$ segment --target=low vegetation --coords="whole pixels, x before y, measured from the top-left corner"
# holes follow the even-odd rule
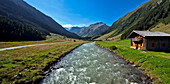
[[[68,42],[58,43],[50,45],[45,45],[30,47],[23,48],[19,49],[3,51],[0,51],[0,84],[20,83],[24,81],[34,81],[37,79],[42,78],[42,76],[47,66],[50,65],[55,62],[64,54],[71,51],[71,50],[84,43],[86,42],[84,41],[79,41],[75,42]]]
[[[64,37],[66,36],[57,35],[59,34],[49,33],[51,34],[46,36],[46,40],[38,41],[24,41],[10,42],[0,42],[0,49],[3,48],[13,47],[18,46],[28,45],[35,44],[51,43],[61,42],[68,41],[74,41],[75,39]]]
[[[124,57],[124,58],[132,63],[134,63],[138,66],[142,66],[141,67],[145,72],[147,74],[152,78],[154,79],[154,83],[157,84],[168,84],[170,83],[169,79],[170,81],[170,53],[163,52],[159,52],[149,51],[141,50],[131,49],[130,46],[130,40],[123,40],[121,41],[116,41],[118,42],[114,41],[115,42],[111,41],[99,41],[96,43],[100,46],[102,46],[106,48],[111,48],[113,47],[111,46],[115,46],[119,49],[117,49],[113,51],[117,53],[121,56]],[[110,49],[112,50],[114,49]]]

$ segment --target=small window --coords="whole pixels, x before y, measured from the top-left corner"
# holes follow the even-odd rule
[[[162,47],[166,47],[166,43],[162,43]]]
[[[156,43],[151,43],[150,46],[152,47],[156,47]]]

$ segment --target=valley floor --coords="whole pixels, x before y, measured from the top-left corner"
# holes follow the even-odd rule
[[[130,63],[132,63],[136,64],[136,65],[141,67],[145,72],[147,74],[153,79],[154,79],[154,83],[157,84],[168,84],[170,83],[169,79],[170,81],[170,53],[161,52],[147,51],[143,50],[139,50],[131,49],[130,46],[130,40],[123,40],[121,41],[100,41],[96,42],[97,45],[107,48],[111,50],[112,45],[113,46],[115,46],[119,49],[113,50],[111,51],[113,51],[121,56],[128,61],[130,61]]]
[[[51,32],[49,37],[49,35],[46,36],[46,40],[38,41],[21,41],[7,42],[0,42],[0,49],[5,48],[13,47],[20,46],[29,45],[40,44],[55,43],[61,42],[72,41],[76,40],[78,39],[67,38],[67,37],[52,33]]]
[[[48,43],[37,44],[25,45],[12,47],[5,48],[1,48],[0,51],[3,51],[8,50],[21,48],[28,47],[36,46],[49,45],[57,44],[62,43],[66,43],[70,41],[66,41],[64,42],[60,42]]]
[[[0,49],[5,48],[13,47],[27,45],[38,44],[49,43],[62,42],[64,41],[49,41],[43,40],[45,41],[28,41],[14,42],[0,42]]]
[[[0,51],[0,83],[3,84],[15,83],[19,83],[27,81],[35,81],[42,78],[42,75],[46,75],[44,73],[48,67],[50,65],[57,61],[60,61],[60,58],[64,55],[82,44],[87,42],[88,41],[66,42],[59,42],[55,41],[56,44],[47,45],[35,46],[28,47],[17,49],[12,50]],[[32,41],[34,42],[1,42],[0,48],[4,48],[9,47],[18,46],[31,44],[46,43],[51,43],[51,41],[47,42],[41,41],[36,42]]]

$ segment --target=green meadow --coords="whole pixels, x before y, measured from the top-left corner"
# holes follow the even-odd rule
[[[151,51],[141,50],[131,49],[130,46],[130,40],[122,40],[120,41],[100,41],[96,42],[97,45],[107,48],[113,51],[121,56],[128,61],[130,61],[132,63],[136,64],[136,65],[141,67],[144,71],[144,73],[148,74],[153,80],[154,78],[154,83],[157,84],[170,84],[170,53],[163,52],[159,52]],[[115,46],[118,48],[116,50],[112,50],[114,45]]]
[[[49,45],[45,45],[28,47],[24,48],[16,49],[12,50],[0,51],[0,83],[3,84],[20,83],[24,81],[34,81],[37,79],[43,78],[42,77],[43,73],[45,72],[45,68],[49,65],[53,64],[53,63],[58,61],[61,56],[64,55],[72,50],[77,47],[84,43],[88,42],[86,41],[79,41],[75,42],[60,42],[55,44]]]

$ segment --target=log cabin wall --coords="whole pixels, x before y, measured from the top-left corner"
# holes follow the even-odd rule
[[[168,50],[170,45],[169,44],[169,38],[167,37],[147,37],[146,40],[147,38],[146,45],[147,46],[146,49],[149,50],[158,50],[156,51]]]
[[[168,49],[169,47],[168,51],[170,52],[170,36],[168,39]]]
[[[146,44],[147,46],[146,41],[146,40],[143,36],[143,47],[140,48],[146,50]]]

